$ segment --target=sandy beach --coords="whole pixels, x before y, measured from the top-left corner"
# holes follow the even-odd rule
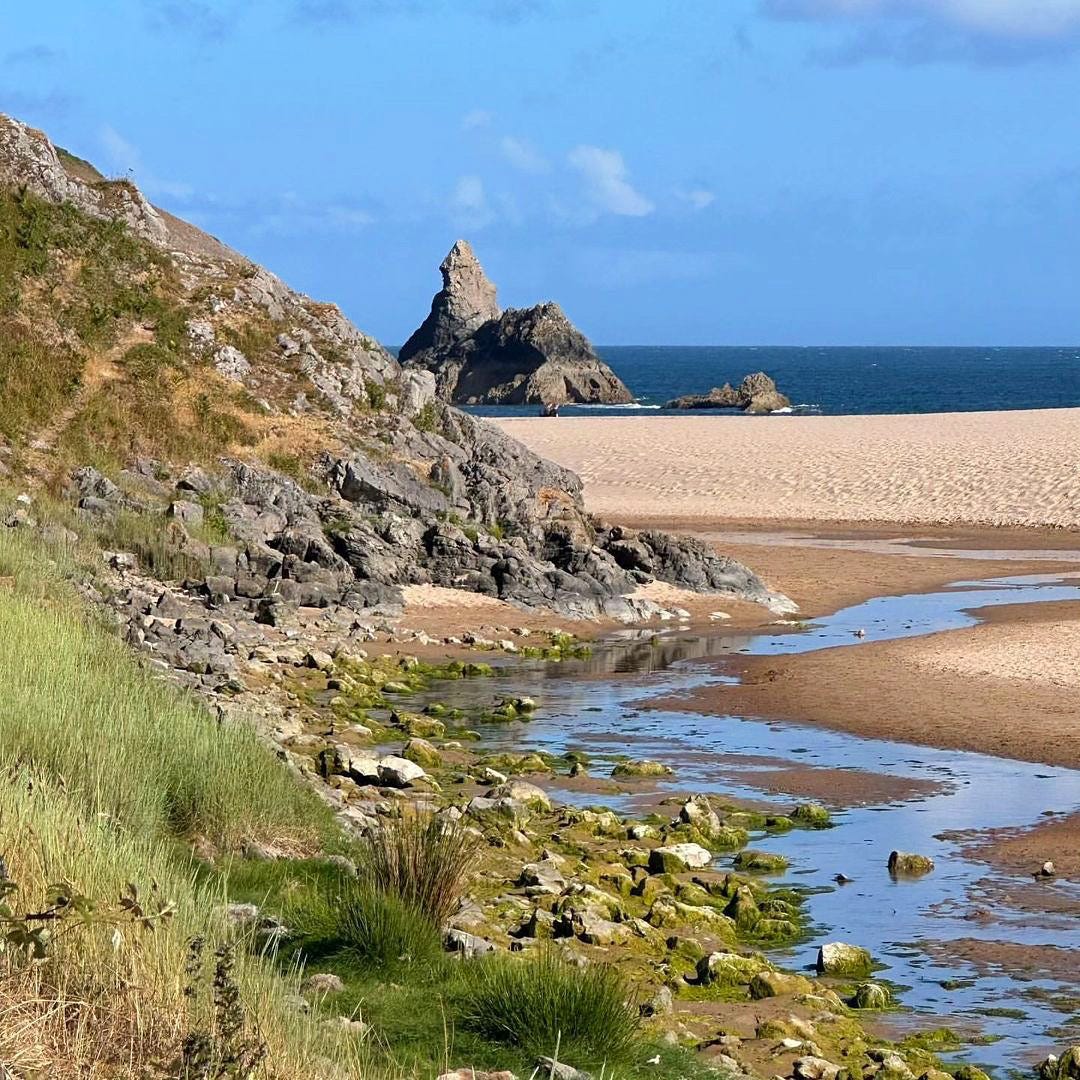
[[[596,513],[612,519],[663,517],[766,520],[1080,526],[1080,409],[910,415],[795,417],[691,416],[534,419],[504,419],[499,425],[536,451],[575,470],[584,480],[587,505]]]

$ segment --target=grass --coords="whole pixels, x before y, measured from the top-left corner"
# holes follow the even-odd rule
[[[476,861],[481,841],[476,835],[458,824],[430,814],[406,813],[399,817],[384,820],[377,832],[365,838],[357,852],[357,868],[359,879],[372,889],[401,900],[423,915],[436,927],[441,927],[457,907],[470,870]]]
[[[439,930],[431,920],[407,900],[381,891],[355,878],[341,883],[324,893],[325,907],[315,922],[311,922],[311,905],[307,909],[307,932],[320,932],[319,951],[334,953],[367,970],[374,969],[387,976],[399,978],[404,971],[415,981],[418,972],[436,968],[444,959]],[[293,920],[305,928],[305,919]]]
[[[185,1040],[197,1037],[213,1057],[228,1058],[228,1040],[266,1046],[267,1063],[258,1076],[305,1078],[362,1074],[347,1063],[357,1050],[298,1013],[288,1000],[296,983],[241,947],[230,962],[231,1001],[227,1031],[218,1004],[184,992],[188,941],[199,936],[215,957],[233,934],[224,917],[225,892],[219,879],[197,875],[187,841],[200,836],[223,849],[253,838],[294,850],[313,848],[333,829],[329,813],[242,724],[220,723],[197,704],[147,674],[118,640],[82,610],[66,578],[76,571],[66,556],[15,530],[0,530],[0,668],[4,673],[4,706],[0,714],[0,846],[22,910],[42,910],[55,881],[68,881],[72,889],[106,906],[131,893],[128,883],[173,905],[174,917],[151,932],[132,922],[119,928],[94,924],[55,931],[47,958],[27,964],[16,949],[0,952],[0,1060],[20,1074],[129,1080],[175,1074]],[[339,1061],[346,1070],[336,1075],[319,1061]]]
[[[622,1064],[630,1060],[640,1034],[639,1012],[630,986],[615,968],[597,963],[580,969],[550,949],[529,958],[497,957],[470,965],[464,980],[461,1003],[463,1025],[492,1041],[519,1047],[531,1055],[553,1055],[559,1046],[563,1060],[581,1067]]]

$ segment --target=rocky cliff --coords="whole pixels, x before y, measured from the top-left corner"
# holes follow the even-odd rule
[[[130,183],[95,180],[38,132],[0,116],[0,368],[6,380],[0,407],[0,471],[19,483],[63,490],[77,507],[75,524],[134,548],[144,564],[163,573],[181,565],[189,592],[245,608],[256,621],[278,621],[299,607],[387,611],[398,609],[404,584],[435,583],[579,617],[647,618],[656,606],[628,595],[652,578],[783,606],[750,570],[694,541],[609,527],[585,513],[577,476],[535,455],[495,427],[440,403],[433,373],[399,363],[332,305],[315,302],[192,227],[153,208]],[[547,308],[490,319],[495,297],[464,244],[448,258],[449,295],[424,326],[430,348],[459,334],[522,321],[520,336],[558,334],[558,320]]]
[[[440,266],[444,286],[434,297],[430,314],[402,348],[398,358],[409,368],[433,372],[440,398],[458,404],[500,404],[629,403],[633,396],[610,368],[600,360],[585,337],[569,321],[556,303],[544,303],[528,309],[499,311],[495,286],[489,281],[467,242],[459,239]]]

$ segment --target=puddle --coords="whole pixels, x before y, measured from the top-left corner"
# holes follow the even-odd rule
[[[482,726],[483,746],[510,750],[585,751],[593,760],[592,775],[607,775],[601,761],[624,752],[673,764],[677,775],[626,795],[590,794],[550,785],[552,795],[568,803],[607,805],[630,813],[660,793],[708,791],[748,800],[775,802],[784,769],[863,771],[899,781],[916,780],[918,794],[838,811],[838,828],[754,839],[754,846],[788,856],[790,880],[816,890],[807,903],[816,931],[808,943],[775,955],[781,963],[796,968],[812,966],[820,943],[841,938],[867,947],[885,967],[879,976],[903,987],[901,1002],[924,1015],[925,1026],[977,1027],[1001,1041],[972,1048],[963,1056],[990,1065],[1022,1067],[1054,1048],[1054,1038],[1042,1034],[1064,1020],[1052,1001],[1069,984],[1036,971],[981,973],[949,955],[947,942],[971,939],[1080,950],[1080,919],[1051,912],[1032,920],[1004,911],[988,922],[971,920],[972,896],[984,896],[996,872],[966,856],[958,839],[938,839],[942,833],[1032,825],[1047,811],[1069,812],[1080,807],[1080,771],[864,738],[802,725],[637,708],[648,700],[726,680],[702,660],[731,653],[788,654],[919,635],[973,625],[972,609],[1015,603],[1080,600],[1080,587],[1042,575],[959,583],[938,593],[876,598],[804,627],[776,627],[762,635],[616,636],[587,660],[550,665],[520,663],[499,678],[443,684],[430,695],[458,707],[484,707],[504,692],[534,696],[541,706],[531,723]],[[892,848],[932,855],[936,872],[916,881],[896,882],[887,874],[886,861]],[[1064,899],[1080,901],[1080,887],[1062,881],[1046,886]],[[1024,1016],[988,1016],[979,1010],[1022,1009]],[[854,880],[841,888],[833,883],[837,872]],[[820,801],[842,806],[824,790]],[[945,990],[942,982],[974,981]]]

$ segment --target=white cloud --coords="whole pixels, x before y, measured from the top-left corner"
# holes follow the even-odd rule
[[[873,16],[934,19],[959,28],[988,34],[1026,38],[1054,37],[1080,30],[1080,0],[760,0],[762,9],[766,14],[790,18],[864,18]]]
[[[459,178],[451,195],[449,203],[452,218],[456,224],[462,227],[478,229],[490,224],[495,219],[495,215],[489,203],[483,182],[478,175],[464,175]]]
[[[500,150],[504,158],[515,168],[524,172],[537,174],[547,172],[550,167],[549,162],[528,141],[510,136],[504,136],[500,141]]]
[[[585,179],[590,198],[599,209],[616,215],[637,217],[649,215],[655,208],[653,203],[633,188],[627,177],[627,170],[622,156],[618,151],[587,145],[580,145],[570,152],[568,159],[569,164],[581,173]]]
[[[106,125],[101,129],[100,139],[111,169],[129,176],[144,192],[153,197],[161,196],[181,200],[190,199],[194,193],[194,189],[188,184],[163,179],[144,169],[140,153],[136,147],[110,126]]]
[[[687,190],[679,190],[675,193],[678,198],[690,206],[693,210],[698,211],[705,209],[715,201],[716,196],[713,191],[703,188],[696,188]]]
[[[492,123],[494,118],[490,111],[481,109],[474,109],[467,113],[462,117],[461,124],[462,129],[467,131],[489,127]]]

